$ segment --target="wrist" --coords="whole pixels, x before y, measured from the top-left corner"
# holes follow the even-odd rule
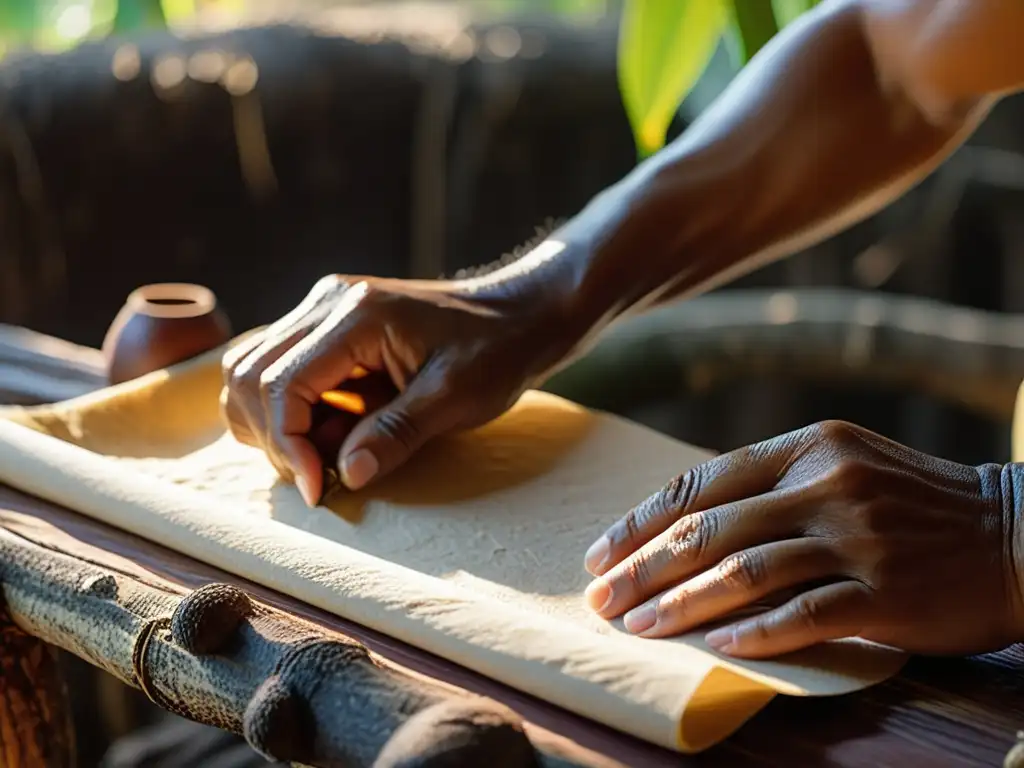
[[[1015,640],[1024,640],[1024,464],[1009,463],[1004,465],[989,464],[978,467],[983,497],[992,502],[1004,534],[1005,547],[1002,555],[1005,566],[1010,626]]]
[[[506,318],[513,332],[524,337],[524,342],[537,349],[536,376],[546,375],[576,355],[586,339],[597,331],[586,313],[580,311],[575,275],[579,262],[585,258],[580,245],[565,243],[556,232],[515,261],[480,275],[455,280],[450,284],[455,293],[498,312]]]

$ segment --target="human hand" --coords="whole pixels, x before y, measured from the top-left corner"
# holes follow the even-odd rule
[[[389,378],[397,397],[358,421],[343,439],[337,460],[340,479],[353,490],[396,469],[427,441],[443,433],[478,426],[500,415],[559,358],[550,307],[542,302],[492,294],[484,297],[463,290],[457,281],[409,281],[333,275],[322,279],[293,311],[230,351],[224,358],[223,412],[235,438],[264,450],[282,478],[295,482],[307,504],[315,505],[322,493],[324,459],[310,439],[314,410],[322,394],[367,371]]]
[[[737,619],[705,636],[707,643],[725,654],[751,658],[770,657],[832,639],[855,636],[918,653],[963,654],[999,649],[1024,637],[1024,607],[1022,603],[1012,465],[973,468],[926,455],[844,422],[825,422],[713,458],[682,475],[628,513],[587,551],[586,566],[597,577],[588,587],[587,600],[605,619],[624,615],[627,630],[646,637],[663,637],[689,631],[778,593],[796,594],[778,607],[752,617]]]

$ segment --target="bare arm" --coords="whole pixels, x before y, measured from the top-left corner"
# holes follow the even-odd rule
[[[890,203],[925,177],[968,137],[1000,96],[1024,87],[1024,59],[1019,50],[1024,33],[1024,3],[1015,0],[836,0],[827,2],[784,31],[751,62],[710,109],[672,144],[593,200],[582,213],[519,264],[480,279],[474,286],[479,294],[501,297],[535,290],[538,283],[564,298],[564,315],[577,343],[619,316],[673,298],[702,292],[832,235]]]
[[[302,305],[225,358],[225,411],[235,437],[262,448],[283,477],[294,478],[311,505],[322,495],[324,458],[335,465],[348,488],[358,488],[393,471],[434,436],[487,423],[576,354],[613,319],[663,301],[700,292],[824,238],[889,203],[929,173],[967,137],[999,97],[1024,85],[1024,59],[1017,48],[1024,35],[1023,0],[830,0],[787,29],[758,55],[717,101],[683,136],[591,202],[576,218],[518,262],[480,278],[422,282],[335,275],[318,284]],[[320,394],[346,381],[357,367],[384,374],[400,392],[387,404],[333,436],[329,449],[309,438]]]

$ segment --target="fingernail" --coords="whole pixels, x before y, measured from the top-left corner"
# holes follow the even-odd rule
[[[723,653],[732,653],[735,649],[735,636],[732,627],[724,627],[715,630],[705,635],[705,642],[714,649]]]
[[[585,591],[585,598],[592,610],[596,612],[601,613],[612,602],[612,593],[610,585],[603,578],[597,578],[589,585]]]
[[[607,536],[603,536],[589,547],[585,555],[585,567],[588,572],[595,576],[599,575],[603,572],[605,563],[609,559],[610,551],[610,541]]]
[[[379,470],[379,464],[372,452],[367,449],[359,449],[344,459],[339,467],[342,480],[350,490],[358,490],[371,481]]]
[[[296,475],[295,484],[306,505],[312,508],[316,505],[316,501],[312,496],[311,490],[308,482],[305,477]]]
[[[657,609],[655,604],[650,603],[628,612],[624,618],[624,623],[626,628],[629,632],[637,634],[648,630],[657,624]]]

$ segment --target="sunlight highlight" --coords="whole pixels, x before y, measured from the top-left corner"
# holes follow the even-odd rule
[[[84,37],[89,33],[92,22],[91,4],[79,3],[68,7],[61,12],[55,23],[55,32],[57,36],[66,41],[74,41]]]

